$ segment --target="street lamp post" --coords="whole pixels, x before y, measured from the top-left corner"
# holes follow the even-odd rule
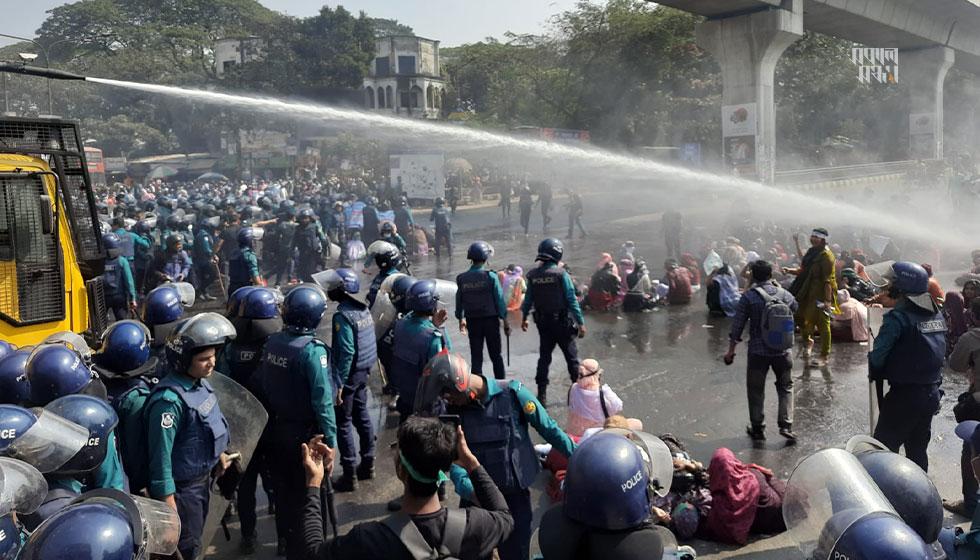
[[[60,43],[69,41],[69,39],[62,39],[51,44],[47,50],[41,43],[29,38],[0,33],[0,37],[5,37],[25,41],[32,43],[39,48],[45,59],[45,68],[50,69],[50,60],[48,52],[49,49]],[[49,115],[53,114],[53,102],[51,80],[47,78],[47,88],[48,104],[49,108],[48,113]]]

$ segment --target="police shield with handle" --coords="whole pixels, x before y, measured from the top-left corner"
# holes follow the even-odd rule
[[[788,535],[797,545],[807,560],[933,560],[933,553],[920,536],[904,522],[854,454],[839,448],[830,448],[813,453],[798,464],[788,480],[782,511]]]
[[[23,560],[147,560],[154,557],[169,556],[176,552],[181,531],[181,519],[171,505],[115,490],[94,490],[80,496],[37,528],[26,541],[19,557]]]
[[[879,384],[888,381],[890,390],[879,403],[880,414],[873,436],[895,452],[904,445],[906,456],[917,464],[924,470],[928,469],[927,447],[931,438],[931,424],[933,416],[938,412],[942,392],[939,388],[942,381],[941,371],[945,359],[946,343],[946,327],[944,319],[928,293],[928,274],[920,265],[908,262],[895,262],[884,276],[888,282],[888,295],[897,301],[893,310],[885,316],[872,350],[869,354],[869,378]]]

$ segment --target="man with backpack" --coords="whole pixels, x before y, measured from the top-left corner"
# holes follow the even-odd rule
[[[512,533],[514,521],[504,498],[487,472],[467,446],[462,429],[438,419],[412,416],[398,427],[396,446],[393,451],[396,475],[403,485],[402,510],[383,520],[358,524],[347,534],[324,543],[320,488],[324,475],[324,460],[330,461],[331,453],[318,436],[302,446],[307,492],[303,516],[306,558],[341,559],[383,558],[399,560],[444,559],[450,558],[482,560],[493,558],[493,551]],[[453,463],[465,470],[473,484],[474,494],[482,507],[472,506],[464,509],[444,508],[439,502],[437,489]]]
[[[764,407],[765,399],[765,380],[769,369],[773,369],[778,399],[778,418],[779,432],[791,445],[797,441],[792,429],[794,401],[792,374],[792,359],[790,355],[794,333],[793,313],[797,310],[798,304],[792,295],[772,280],[772,265],[763,259],[750,263],[752,283],[740,298],[731,329],[729,351],[724,357],[725,364],[731,365],[734,359],[736,344],[740,342],[747,320],[749,324],[750,340],[748,344],[747,373],[746,378],[750,423],[746,430],[752,441],[765,441]]]

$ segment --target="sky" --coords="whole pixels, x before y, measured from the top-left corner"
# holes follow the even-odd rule
[[[441,41],[442,46],[453,46],[480,41],[489,36],[501,38],[505,32],[528,33],[540,32],[551,16],[573,7],[577,0],[346,0],[339,3],[352,12],[365,11],[369,16],[395,19],[412,27],[417,35]],[[66,2],[62,0],[3,0],[20,4],[17,9],[7,11],[0,26],[0,33],[32,38],[47,16],[47,11]],[[309,16],[315,14],[323,4],[315,0],[260,0],[266,7],[294,16]],[[0,37],[0,46],[16,41]],[[327,3],[336,6],[335,0]]]

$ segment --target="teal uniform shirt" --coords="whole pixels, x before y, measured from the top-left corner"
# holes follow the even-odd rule
[[[335,397],[331,383],[330,354],[325,344],[318,340],[313,343],[307,344],[301,355],[300,361],[301,373],[309,381],[311,396],[311,404],[326,445],[332,449],[336,447],[336,422],[334,412]],[[289,333],[287,336],[296,337],[304,336]]]
[[[427,328],[434,328],[438,330],[440,336],[432,336],[429,345],[428,360],[433,357],[444,349],[452,351],[451,341],[445,328],[437,328],[430,318],[423,318],[415,317],[411,312],[402,319],[406,320],[406,328],[416,332],[424,330]]]
[[[172,453],[176,435],[180,429],[185,405],[179,395],[170,388],[152,395],[146,404],[147,410],[147,443],[149,451],[149,489],[151,497],[160,498],[176,493],[176,485],[172,475]],[[186,389],[191,389],[197,381],[185,375],[169,372]]]
[[[338,387],[343,387],[347,382],[356,352],[355,340],[356,336],[354,326],[349,319],[341,311],[350,309],[359,310],[356,306],[347,301],[343,301],[338,306],[338,311],[332,316],[332,341],[330,354],[333,361],[331,366],[338,381]]]
[[[556,450],[564,456],[569,457],[575,449],[576,445],[554,419],[550,417],[545,409],[532,393],[519,382],[515,380],[507,381],[507,387],[515,391],[517,398],[513,411],[512,419],[523,437],[528,437],[528,425],[532,426],[538,434],[542,436]],[[474,493],[472,482],[464,469],[454,464],[450,470],[450,477],[453,482],[457,494],[464,499],[471,500]],[[484,377],[487,387],[487,395],[481,404],[485,405],[496,395],[505,389],[501,387],[498,381],[492,378]],[[528,422],[521,422],[522,416]]]
[[[133,238],[134,244],[134,264],[145,269],[152,257],[152,248],[155,242],[150,235],[146,235],[134,234]]]
[[[130,232],[123,228],[119,228],[114,231],[120,238],[126,237],[130,238],[134,248],[134,256],[129,256],[125,258],[132,264],[135,258],[135,248],[137,244],[140,237],[137,233]]]
[[[124,257],[119,257],[119,264],[121,272],[122,282],[122,288],[127,298],[127,302],[136,302],[136,297],[135,284],[129,261],[129,260]]]
[[[206,256],[209,261],[213,256],[213,252],[212,235],[205,233],[197,237],[195,248],[201,256]],[[197,263],[202,266],[209,264],[206,262],[204,263]]]
[[[117,427],[114,433],[118,432],[121,443],[121,454],[124,467],[139,468],[145,463],[144,459],[147,455],[146,442],[146,435],[143,431],[144,425],[143,421],[144,407],[149,396],[148,389],[137,389],[131,391],[121,400],[116,403],[116,410],[119,420]],[[132,482],[134,475],[145,478],[147,473],[137,473],[126,471]],[[131,488],[134,493],[141,488]]]
[[[249,275],[249,280],[260,275],[258,258],[254,251],[250,248],[243,248],[242,252],[242,256],[245,262]]]
[[[500,284],[498,275],[493,271],[489,271],[491,280],[492,288],[494,295],[495,305],[498,312],[498,316],[502,319],[506,319],[508,311],[506,303],[504,299],[502,287]],[[455,315],[458,320],[464,318],[465,314],[461,302],[461,292],[457,289],[456,298],[456,302]],[[478,271],[485,270],[485,266],[473,264],[468,271]]]
[[[584,325],[584,317],[581,310],[570,275],[566,273],[562,275],[563,289],[569,310],[578,325]],[[532,284],[528,281],[523,304],[521,305],[522,316],[522,320],[526,321],[531,311],[533,303],[533,299],[531,296]],[[544,268],[552,268],[557,266],[557,263],[549,262],[541,266]]]
[[[884,368],[889,354],[892,349],[898,342],[901,337],[904,326],[903,321],[899,320],[900,315],[893,315],[890,313],[884,315],[884,319],[878,332],[873,341],[873,348],[869,355],[869,361],[871,368],[879,370]],[[896,310],[919,309],[912,302],[905,300],[898,303],[895,307]]]

